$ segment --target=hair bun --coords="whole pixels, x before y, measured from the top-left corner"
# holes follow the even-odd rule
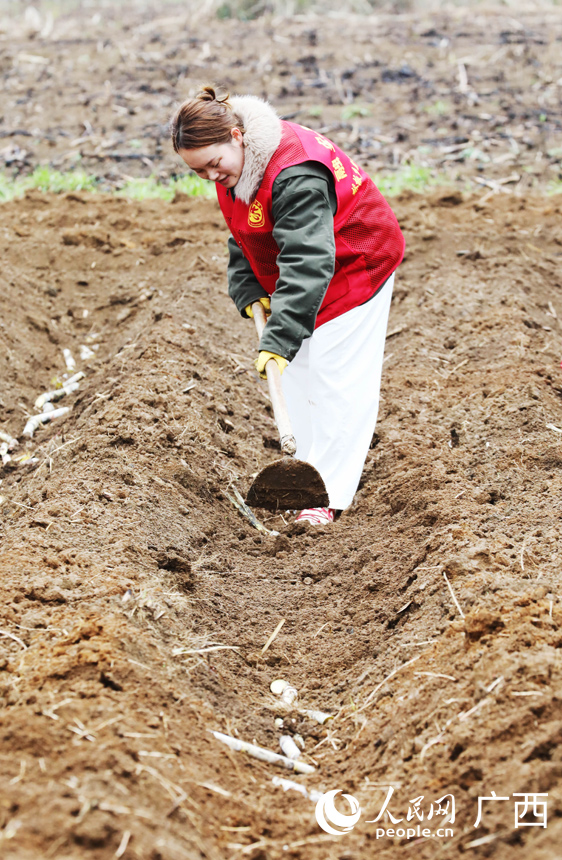
[[[241,118],[234,111],[229,99],[229,94],[224,88],[211,85],[206,85],[201,87],[197,95],[188,99],[180,105],[172,119],[170,129],[174,151],[178,153],[185,149],[195,149],[211,145],[227,143],[232,141],[232,131],[236,126],[243,135],[245,131]]]
[[[198,100],[212,102],[210,101],[215,101],[220,104],[228,103],[229,95],[225,88],[220,87],[216,89],[213,85],[206,85],[201,88],[201,90],[196,97]]]

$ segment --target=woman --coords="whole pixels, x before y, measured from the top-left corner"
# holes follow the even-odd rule
[[[310,463],[322,474],[331,507],[301,511],[296,520],[319,524],[333,523],[335,512],[347,508],[353,499],[376,424],[385,337],[395,270],[403,258],[404,240],[394,214],[368,175],[331,141],[311,129],[281,120],[267,103],[251,95],[228,99],[209,86],[182,104],[171,121],[173,147],[187,165],[200,176],[216,183],[219,203],[232,235],[229,239],[228,291],[243,317],[252,317],[251,303],[260,300],[270,315],[261,338],[256,368],[263,377],[266,361],[275,360],[281,370],[284,393],[297,444],[297,457]]]

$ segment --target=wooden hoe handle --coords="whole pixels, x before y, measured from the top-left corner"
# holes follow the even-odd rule
[[[282,389],[281,376],[278,365],[274,359],[270,359],[266,364],[265,369],[275,421],[279,432],[281,448],[286,455],[293,456],[296,452],[296,441],[293,434]],[[261,337],[267,321],[264,306],[257,300],[252,305],[253,316],[258,336]]]

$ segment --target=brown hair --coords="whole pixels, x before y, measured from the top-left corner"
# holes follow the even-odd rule
[[[231,130],[237,126],[244,134],[244,129],[239,117],[235,114],[229,101],[229,94],[225,92],[218,94],[213,86],[207,85],[193,98],[187,100],[180,105],[172,119],[170,125],[173,148],[177,152],[182,149],[190,149],[204,147],[208,145],[225,143],[231,141]]]

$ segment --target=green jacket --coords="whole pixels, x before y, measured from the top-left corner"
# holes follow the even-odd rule
[[[316,162],[306,162],[282,170],[274,181],[272,207],[274,225],[273,236],[279,248],[277,262],[280,274],[271,301],[272,313],[259,343],[259,348],[293,360],[304,339],[312,336],[318,311],[334,273],[335,259],[334,216],[338,207],[333,177],[324,166]],[[244,318],[247,305],[268,295],[258,282],[248,261],[234,239],[230,237],[228,244],[230,255],[228,267],[228,292]]]

